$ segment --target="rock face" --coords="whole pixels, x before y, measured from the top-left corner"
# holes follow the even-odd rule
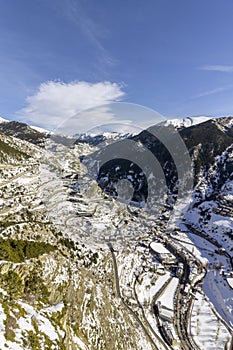
[[[64,143],[32,129],[25,124],[10,122],[0,124],[0,276],[0,339],[1,349],[36,349],[101,350],[116,349],[133,350],[168,349],[161,336],[150,299],[150,287],[162,278],[167,283],[171,276],[150,254],[149,245],[150,240],[161,237],[178,240],[180,227],[176,231],[176,236],[167,236],[166,225],[171,215],[177,192],[177,170],[171,155],[161,142],[148,130],[129,138],[132,142],[146,146],[159,161],[166,176],[166,183],[170,193],[160,217],[155,219],[140,208],[118,200],[115,184],[120,180],[127,179],[132,183],[134,194],[134,204],[146,202],[148,195],[147,178],[140,168],[128,162],[117,159],[103,165],[94,179],[88,168],[87,158],[92,159],[94,152],[98,151],[99,137],[96,143],[92,136],[90,144],[81,138],[68,147]],[[214,240],[229,265],[232,254],[233,166],[233,118],[222,118],[187,127],[180,127],[179,133],[185,143],[194,162],[195,180],[192,202],[184,217],[182,224]],[[223,312],[231,321],[230,299],[223,294],[225,309],[216,304],[217,311],[224,319]],[[219,329],[224,328],[225,340],[218,340],[221,345],[229,344],[228,328],[218,324]],[[207,254],[210,264],[215,264]],[[150,286],[149,274],[153,277]]]
[[[227,118],[212,119],[194,126],[179,128],[179,133],[187,148],[191,157],[194,162],[195,180],[196,185],[203,170],[208,170],[215,162],[217,156],[221,156],[233,142],[233,117],[225,117]],[[131,164],[137,161],[136,152],[144,152],[141,148],[134,147],[131,155],[131,159],[121,159],[113,154],[112,159],[100,168],[97,179],[102,189],[108,193],[116,195],[116,184],[119,179],[128,179],[132,184],[135,190],[133,200],[140,202],[146,200],[148,188],[147,180],[141,169],[135,164]],[[153,155],[159,162],[166,177],[166,181],[168,188],[172,191],[176,188],[177,178],[177,166],[174,161],[172,153],[167,149],[166,145],[155,136],[153,130],[153,126],[131,139],[136,143],[144,146],[151,151]],[[98,159],[105,156],[108,147],[99,152]],[[125,142],[123,139],[114,149],[117,155],[117,152]],[[231,164],[230,163],[227,170],[229,177],[233,170]],[[159,136],[159,127],[155,130]],[[171,136],[173,127],[168,125],[167,128],[171,127]],[[176,149],[170,151],[174,153]],[[145,158],[147,156],[144,150]]]

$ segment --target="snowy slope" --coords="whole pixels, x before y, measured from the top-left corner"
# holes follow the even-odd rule
[[[206,116],[197,116],[195,117],[177,118],[172,119],[168,119],[165,123],[165,125],[172,125],[177,128],[189,127],[195,125],[205,122],[213,118]]]
[[[3,123],[8,122],[10,121],[1,117],[0,118],[0,123]]]

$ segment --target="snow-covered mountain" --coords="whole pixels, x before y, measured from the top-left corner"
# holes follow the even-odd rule
[[[130,124],[110,123],[112,124],[105,124],[91,129],[85,133],[81,134],[77,134],[73,136],[76,140],[76,143],[88,143],[92,145],[97,145],[100,147],[104,147],[109,144],[116,141],[123,139],[130,138],[134,135],[135,135],[142,131],[139,127],[134,126]]]
[[[185,143],[194,164],[194,187],[192,201],[183,219],[176,231],[176,240],[183,241],[187,240],[186,249],[193,242],[200,249],[202,257],[208,259],[210,268],[204,283],[204,290],[222,317],[227,319],[229,326],[233,326],[232,291],[230,285],[233,275],[233,261],[232,257],[233,247],[233,208],[232,193],[233,171],[233,116],[223,118],[201,118],[193,121],[191,126],[187,126],[186,121],[173,123],[167,122],[167,126],[172,125],[179,129],[179,133]],[[146,202],[148,195],[148,178],[140,175],[143,170],[132,164],[133,159],[137,160],[137,149],[135,145],[131,157],[128,161],[117,155],[118,150],[124,149],[124,140],[117,147],[107,148],[98,152],[93,156],[89,156],[86,161],[87,166],[93,167],[93,158],[100,162],[109,152],[112,156],[112,160],[106,163],[100,168],[97,179],[102,189],[107,193],[117,198],[118,194],[118,182],[125,179],[131,183],[133,201],[142,203]],[[131,139],[136,143],[141,144],[151,151],[158,160],[166,177],[167,184],[170,191],[175,194],[178,177],[174,163],[167,150],[161,142],[151,133],[150,128]],[[139,148],[140,154],[144,150]],[[215,272],[219,265],[219,271]],[[186,231],[186,238],[183,236]],[[213,290],[213,283],[216,285]],[[163,218],[168,216],[163,214]],[[147,156],[145,151],[145,160]]]
[[[202,123],[207,121],[213,118],[206,116],[197,116],[195,117],[177,118],[172,119],[168,119],[165,123],[165,125],[172,125],[177,128],[179,129],[180,128],[188,127]]]
[[[104,135],[107,137],[115,134],[124,135],[128,134],[132,135],[133,134],[138,134],[141,130],[142,129],[134,125],[127,123],[110,123],[108,124],[104,124],[93,128],[88,131],[87,130],[87,134],[94,136],[97,135]]]
[[[50,134],[47,131],[33,127],[29,126],[26,124],[21,122],[13,121],[1,121],[0,119],[0,131],[4,133],[9,136],[13,136],[26,141],[31,142],[35,144],[43,143],[45,139],[49,137]]]
[[[8,120],[1,117],[0,118],[0,123],[4,123],[8,122]]]
[[[89,134],[88,133],[76,135],[74,136],[75,142],[75,144],[82,143],[86,143],[91,145],[95,145],[99,147],[104,147],[109,144],[120,140],[132,137],[133,135],[129,133],[124,134],[115,132],[106,132],[98,134],[93,133]]]
[[[81,137],[67,146],[44,133],[17,122],[0,123],[0,298],[0,348],[15,350],[48,349],[78,349],[163,350],[172,349],[205,350],[210,348],[232,350],[232,303],[233,181],[233,117],[214,119],[208,119],[200,123],[194,120],[189,127],[188,121],[174,124],[187,147],[194,163],[195,181],[190,205],[182,219],[171,229],[168,225],[177,196],[177,175],[171,155],[155,136],[146,130],[134,135],[111,133]],[[136,203],[142,197],[147,200],[146,173],[130,164],[137,159],[137,153],[127,162],[118,163],[113,152],[111,161],[100,169],[97,178],[91,178],[87,163],[80,161],[85,157],[94,157],[95,152],[107,152],[113,143],[98,144],[98,137],[107,140],[112,140],[112,134],[114,140],[124,144],[128,135],[130,143],[140,146],[133,151],[142,152],[145,146],[157,158],[166,177],[169,199],[156,218],[142,208],[119,200],[116,183],[125,179],[131,181]]]

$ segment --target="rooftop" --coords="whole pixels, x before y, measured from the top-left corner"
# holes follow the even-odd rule
[[[166,249],[162,243],[152,242],[150,245],[151,249],[156,252],[162,254],[172,254],[169,252],[170,251]]]

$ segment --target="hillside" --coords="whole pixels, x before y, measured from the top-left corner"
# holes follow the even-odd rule
[[[129,138],[133,145],[144,145],[157,157],[165,174],[168,198],[156,217],[144,208],[148,195],[149,173],[131,162],[136,159],[135,153],[139,148],[133,148],[133,159],[114,159],[114,152],[120,149],[115,142],[100,148],[94,138],[67,143],[63,138],[31,132],[31,128],[13,123],[0,134],[0,199],[0,310],[0,343],[3,349],[21,350],[34,349],[103,350],[114,349],[131,350],[174,349],[203,350],[211,348],[230,350],[230,346],[233,319],[232,306],[232,290],[229,283],[232,274],[233,206],[233,145],[232,117],[215,120],[208,120],[201,124],[179,128],[179,133],[187,146],[195,165],[194,186],[191,201],[182,218],[174,221],[174,226],[169,225],[177,196],[177,181],[179,170],[167,148],[148,130]],[[118,180],[130,179],[134,206],[130,202],[119,197],[116,187]],[[172,264],[167,264],[153,248],[152,242],[163,245]],[[100,158],[109,151],[112,158],[95,174],[97,154]],[[170,308],[168,320],[164,320],[160,307],[162,302]],[[168,329],[172,329],[177,345],[172,346]],[[125,139],[119,141],[124,148]],[[126,189],[121,196],[128,194]],[[206,321],[212,327],[206,327]],[[147,159],[142,152],[142,158]]]
[[[0,120],[0,131],[9,136],[13,136],[22,140],[38,145],[42,145],[44,141],[48,136],[47,132],[43,132],[36,130],[36,129],[29,126],[27,124],[15,121],[8,121]]]
[[[30,143],[1,133],[1,174],[0,191],[1,195],[0,208],[0,277],[1,281],[0,298],[0,337],[1,349],[44,349],[87,349],[91,348],[102,349],[117,347],[119,349],[135,349],[140,348],[147,343],[146,336],[134,327],[131,317],[120,304],[116,297],[113,278],[113,269],[109,252],[86,246],[81,238],[81,227],[76,230],[75,236],[69,236],[69,230],[65,229],[67,222],[62,222],[62,227],[58,222],[58,215],[66,220],[64,208],[57,208],[58,196],[66,196],[67,205],[72,205],[71,189],[63,186],[54,194],[54,190],[59,184],[61,173],[63,177],[62,181],[72,183],[72,178],[66,178],[66,174],[75,173],[81,167],[76,152],[73,156],[75,163],[70,168],[67,164],[65,173],[62,169],[64,157],[61,161],[60,166],[58,157],[53,157],[49,152]],[[43,193],[48,190],[49,185],[51,195],[57,197],[52,207]],[[116,322],[113,320],[124,320],[123,323]],[[53,176],[51,183],[49,173]],[[103,196],[99,192],[99,200]],[[55,174],[54,169],[60,171]]]

